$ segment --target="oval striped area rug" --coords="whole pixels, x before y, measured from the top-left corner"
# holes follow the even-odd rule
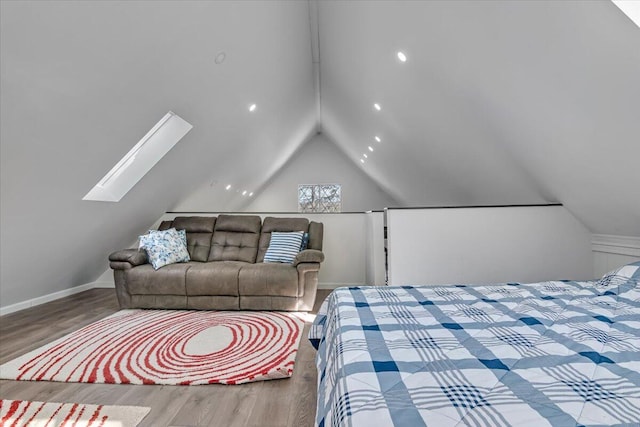
[[[147,407],[99,405],[91,405],[75,403],[58,403],[0,399],[0,426],[7,427],[38,426],[54,427],[58,426],[97,427],[113,426],[124,427],[135,427],[151,410]]]
[[[0,366],[0,378],[19,380],[98,383],[187,385],[210,384],[233,384],[290,377],[293,372],[295,358],[304,324],[294,313],[270,312],[193,311],[178,310],[123,310]]]

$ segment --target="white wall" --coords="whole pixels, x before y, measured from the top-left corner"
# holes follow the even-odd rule
[[[341,286],[351,286],[367,284],[367,263],[366,258],[369,254],[367,236],[368,229],[367,214],[363,213],[335,214],[308,214],[286,213],[258,213],[263,218],[268,216],[281,217],[305,217],[311,221],[322,222],[324,226],[323,251],[325,255],[325,260],[322,264],[319,273],[319,286],[329,288]],[[209,216],[217,216],[217,213],[198,214],[194,213],[182,213],[176,214],[172,213],[163,215],[151,228],[156,228],[162,220],[172,219],[176,216],[202,215]]]
[[[297,194],[299,184],[320,184],[329,183],[342,185],[342,212],[363,212],[371,210],[380,210],[388,206],[396,206],[396,201],[377,185],[364,173],[350,161],[330,139],[320,134],[312,137],[294,154],[277,174],[262,187],[253,198],[247,197],[243,208],[234,210],[252,212],[294,212],[298,211]],[[205,185],[186,197],[172,210],[179,211],[214,211],[215,198],[212,193],[213,187]],[[241,193],[244,189],[235,187],[229,191]]]
[[[522,239],[538,233],[531,228],[530,217],[527,221],[528,225],[515,230],[510,227],[501,227],[506,223],[500,220],[500,233],[486,233],[487,224],[482,215],[474,216],[473,222],[483,222],[481,228],[474,224],[474,233],[462,233],[462,238],[441,228],[445,240],[438,248],[421,243],[416,245],[416,234],[418,229],[411,224],[402,246],[408,247],[418,259],[413,260],[418,267],[430,266],[426,260],[435,248],[438,255],[447,250],[469,249],[469,236],[476,236],[481,247],[473,247],[474,254],[467,254],[472,261],[475,257],[481,265],[472,265],[468,262],[449,263],[450,259],[442,261],[429,271],[411,282],[418,283],[472,282],[479,283],[476,279],[487,273],[488,269],[494,270],[489,281],[510,281],[506,277],[520,278],[515,280],[531,282],[537,280],[545,280],[539,274],[548,273],[546,278],[557,277],[557,273],[549,273],[548,265],[532,272],[527,270],[541,261],[539,251],[526,259],[533,246],[530,240],[527,245],[522,245]],[[385,285],[384,218],[383,212],[369,212],[346,214],[328,214],[264,213],[259,216],[295,217],[302,216],[325,223],[324,250],[326,257],[319,274],[319,287],[324,288],[334,288],[339,286],[372,285]],[[593,254],[593,276],[585,273],[583,278],[598,278],[607,272],[626,264],[640,260],[640,237],[594,235],[591,242]],[[15,304],[0,306],[0,315],[6,314],[53,300],[94,287],[113,287],[113,272],[108,268],[96,281]],[[580,243],[565,251],[554,246],[559,261],[570,261],[577,248],[583,259],[589,258],[584,249],[583,229],[566,215],[560,213],[560,223],[566,221],[561,230],[549,225],[546,219],[542,220],[549,226],[548,230],[563,233],[578,232]],[[468,221],[460,222],[452,215],[448,215],[444,223],[459,231],[469,226]],[[513,261],[524,257],[526,266],[509,276],[500,278],[500,274],[507,274],[514,265]],[[503,253],[498,256],[496,251],[508,249],[499,241],[505,237],[518,247],[507,255]],[[171,219],[178,214],[165,214],[154,223],[144,228],[156,228],[163,219]],[[392,210],[391,218],[399,219],[394,213],[417,213],[412,210]],[[135,235],[130,238],[130,247],[135,247]],[[399,231],[395,228],[394,238],[400,239]],[[467,276],[454,278],[463,270]],[[532,273],[536,276],[527,277],[523,273]],[[570,245],[572,239],[560,243]],[[394,247],[398,248],[398,241],[394,240]],[[488,261],[484,258],[489,255],[493,259]],[[436,280],[439,273],[446,275]],[[567,274],[562,277],[576,278]],[[420,279],[429,276],[432,280]],[[401,284],[405,278],[399,278]],[[398,270],[394,276],[398,278]]]
[[[280,213],[260,214],[260,216],[293,217],[301,216],[325,223],[325,233],[324,244],[327,261],[323,264],[320,275],[320,286],[327,288],[345,285],[385,285],[386,279],[384,241],[384,213],[379,211],[360,214],[308,214]],[[640,260],[640,237],[600,235],[592,235],[591,246],[593,257],[593,273],[590,277],[585,271],[583,279],[599,278],[606,273],[623,265]],[[113,283],[112,272],[109,268],[95,283],[96,286],[107,286]],[[579,233],[584,258],[584,230],[572,220],[568,218],[572,228]],[[162,220],[174,218],[177,214],[165,214],[148,228],[156,228]],[[407,246],[415,242],[412,226],[411,229],[402,245]],[[445,247],[453,246],[454,250],[463,245],[451,241],[452,236],[447,234]],[[485,265],[481,269],[470,272],[469,280],[485,271]],[[414,210],[391,210],[391,216],[397,219],[396,213],[409,213]],[[558,256],[560,261],[571,260],[564,252]],[[486,248],[485,241],[481,241],[483,248],[477,253],[489,253]],[[493,234],[488,240],[490,244],[496,244]],[[417,248],[418,254],[425,253],[423,248]],[[342,254],[340,259],[335,258],[334,253]],[[438,282],[450,281],[444,279]]]
[[[386,285],[384,228],[384,212],[380,211],[366,213],[367,226],[366,231],[367,250],[366,263],[366,284],[379,286]]]
[[[593,272],[591,245],[591,234],[563,206],[545,206],[541,207],[512,207],[429,209],[391,209],[387,211],[389,262],[389,283],[393,285],[415,284],[460,283],[533,282],[558,279],[591,279]]]
[[[634,262],[640,261],[640,237],[622,236],[618,236],[595,234],[592,239],[592,247],[594,258],[594,278],[600,278],[605,274],[623,265]]]
[[[384,254],[382,248],[383,231],[381,227],[382,221],[382,212],[368,213],[322,214],[266,213],[258,214],[263,218],[267,216],[282,217],[305,217],[324,224],[323,248],[325,259],[319,272],[319,287],[329,289],[341,286],[355,286],[373,284],[384,285]],[[103,273],[94,281],[57,292],[49,293],[33,298],[27,299],[11,304],[7,303],[0,306],[0,316],[34,306],[96,287],[114,287],[113,272],[106,261],[101,270]],[[219,215],[215,213],[181,213],[179,214],[164,214],[152,224],[148,224],[137,232],[143,234],[145,230],[157,228],[162,220],[172,219],[176,216],[203,215],[208,216]],[[137,247],[137,233],[131,232],[128,238],[127,243],[112,250]]]
[[[397,201],[375,183],[340,150],[332,140],[324,135],[320,134],[310,139],[265,186],[254,200],[246,206],[246,211],[297,211],[297,193],[299,184],[314,184],[331,183],[342,184],[342,212],[364,212],[372,210],[381,210],[389,206],[397,206]]]

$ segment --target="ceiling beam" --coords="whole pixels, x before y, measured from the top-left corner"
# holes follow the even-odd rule
[[[321,90],[320,67],[320,52],[319,27],[318,0],[308,0],[309,16],[309,22],[313,71],[313,76],[315,93],[316,107],[316,133],[322,133],[322,107]]]

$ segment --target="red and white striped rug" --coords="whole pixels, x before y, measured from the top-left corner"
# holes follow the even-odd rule
[[[219,383],[233,384],[290,377],[293,372],[295,358],[304,324],[294,313],[267,312],[194,311],[174,310],[123,310],[0,366],[0,379],[94,383],[190,385]]]
[[[147,407],[123,406],[91,405],[72,403],[64,403],[42,402],[0,399],[0,426],[7,427],[38,426],[54,427],[58,426],[71,427],[106,427],[110,426],[127,427],[135,427],[148,413],[151,409]]]

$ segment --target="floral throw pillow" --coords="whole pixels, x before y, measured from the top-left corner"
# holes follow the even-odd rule
[[[185,230],[178,231],[174,228],[161,231],[154,231],[139,237],[140,241],[139,248],[145,250],[152,266],[156,270],[166,265],[174,263],[191,261],[190,259],[186,244],[186,234]]]

